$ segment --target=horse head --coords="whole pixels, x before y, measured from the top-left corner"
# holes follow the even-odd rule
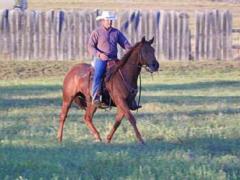
[[[155,56],[155,50],[152,46],[153,40],[154,42],[154,37],[150,40],[149,41],[145,40],[145,37],[143,37],[140,43],[139,48],[138,64],[141,66],[145,66],[146,70],[152,73],[158,71],[159,68],[159,64]]]
[[[155,50],[152,46],[153,40],[154,42],[154,37],[150,40],[149,41],[145,40],[145,37],[143,37],[141,41],[137,43],[124,55],[120,61],[117,66],[114,67],[111,71],[107,73],[106,77],[106,81],[109,81],[111,78],[116,72],[127,64],[130,64],[131,69],[133,67],[132,64],[136,65],[136,67],[145,67],[145,68],[147,71],[152,73],[158,71],[159,67],[159,64],[155,56]],[[129,59],[130,59],[135,62],[130,63]]]

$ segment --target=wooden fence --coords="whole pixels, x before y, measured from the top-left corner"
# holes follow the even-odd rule
[[[200,12],[196,13],[196,33],[194,39],[189,27],[189,16],[186,12],[164,11],[134,11],[118,12],[118,20],[114,22],[114,26],[120,29],[128,38],[130,42],[134,43],[140,40],[144,36],[148,39],[155,37],[155,41],[154,46],[156,50],[156,55],[159,60],[165,60],[214,59],[231,59],[231,35],[232,17],[229,11],[216,11],[209,12]],[[33,59],[50,60],[90,59],[90,57],[87,51],[87,44],[91,31],[97,27],[96,17],[99,11],[49,11],[45,12],[37,11],[0,10],[0,54],[7,56],[11,59],[29,60]],[[121,49],[119,55],[123,53]]]
[[[196,19],[195,50],[195,59],[212,59],[219,60],[223,59],[225,60],[232,59],[232,16],[230,12],[228,11],[224,11],[212,10],[214,11],[198,12],[196,14]]]

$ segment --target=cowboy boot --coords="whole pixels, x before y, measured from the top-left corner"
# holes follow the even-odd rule
[[[97,107],[99,107],[101,104],[101,99],[99,94],[97,94],[93,97],[92,104],[93,104]]]
[[[142,107],[141,105],[138,106],[134,98],[133,101],[130,102],[129,106],[130,110],[134,110],[133,111],[138,109]]]

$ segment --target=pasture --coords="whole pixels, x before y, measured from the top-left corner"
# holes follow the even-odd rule
[[[137,124],[147,146],[137,144],[133,129],[125,119],[115,135],[111,144],[95,142],[83,121],[83,111],[78,110],[74,105],[71,109],[65,125],[63,143],[59,145],[56,138],[61,101],[61,86],[64,75],[67,71],[77,61],[44,62],[34,61],[30,62],[22,61],[0,61],[0,179],[144,179],[239,179],[240,173],[240,79],[240,62],[223,62],[217,61],[201,62],[161,62],[161,71],[153,75],[153,79],[146,71],[142,75],[142,102],[143,108],[133,114],[137,117]],[[110,111],[99,110],[96,114],[94,122],[104,140],[114,121],[115,108]]]

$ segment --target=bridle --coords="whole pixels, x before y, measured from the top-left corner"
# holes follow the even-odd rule
[[[152,74],[154,72],[151,71],[149,66],[145,64],[143,64],[143,58],[144,60],[142,53],[142,46],[143,46],[142,44],[140,48],[139,46],[139,50],[137,64],[133,63],[129,63],[132,65],[136,66],[140,69],[143,68],[148,72]]]

